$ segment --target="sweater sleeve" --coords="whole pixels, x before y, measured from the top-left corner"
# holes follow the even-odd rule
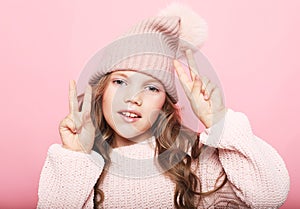
[[[100,154],[93,151],[89,154],[71,151],[64,148],[58,144],[54,144],[49,147],[46,159],[40,177],[38,193],[38,201],[37,208],[93,208],[93,188],[104,166],[104,161]]]
[[[289,190],[290,182],[289,175],[284,162],[275,149],[258,137],[253,134],[247,117],[245,114],[228,109],[226,116],[216,124],[202,132],[200,136],[201,143],[219,149],[219,160],[233,188],[232,189],[240,199],[252,208],[278,208],[283,204],[287,197]]]

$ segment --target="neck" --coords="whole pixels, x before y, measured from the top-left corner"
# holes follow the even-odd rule
[[[123,137],[116,133],[115,134],[114,139],[113,137],[112,147],[115,148],[119,147],[128,146],[138,143],[142,142],[150,138],[152,135],[151,131],[150,130],[148,131],[143,133],[137,136],[131,138],[127,138]]]

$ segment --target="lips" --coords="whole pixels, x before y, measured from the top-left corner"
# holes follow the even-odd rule
[[[133,110],[123,110],[118,112],[126,122],[134,122],[141,118],[142,118],[141,113],[138,112]]]

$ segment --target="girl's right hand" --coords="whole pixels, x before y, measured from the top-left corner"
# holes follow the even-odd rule
[[[69,88],[69,105],[70,113],[60,122],[59,127],[59,132],[61,137],[62,143],[64,148],[74,151],[82,152],[87,153],[91,153],[92,148],[94,143],[95,133],[95,129],[90,115],[91,111],[92,90],[91,85],[87,87],[85,92],[83,104],[81,112],[79,112],[79,107],[77,98],[76,85],[75,81],[71,80]]]

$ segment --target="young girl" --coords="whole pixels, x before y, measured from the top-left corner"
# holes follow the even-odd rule
[[[54,144],[50,148],[40,177],[38,208],[277,208],[282,205],[287,196],[289,188],[289,177],[283,160],[271,146],[253,134],[247,117],[243,114],[225,107],[220,88],[205,76],[200,75],[193,54],[196,48],[183,41],[185,26],[182,16],[160,15],[143,21],[135,26],[124,36],[105,49],[100,60],[96,58],[93,62],[94,68],[85,75],[89,80],[89,84],[84,93],[77,98],[76,85],[74,81],[70,81],[69,100],[70,113],[60,122],[59,129],[63,145]],[[195,115],[207,128],[200,134],[184,126],[177,106],[178,98],[176,90],[174,68]],[[189,76],[180,62],[175,59],[186,57],[190,72]],[[189,14],[196,15],[191,11],[184,11]]]

